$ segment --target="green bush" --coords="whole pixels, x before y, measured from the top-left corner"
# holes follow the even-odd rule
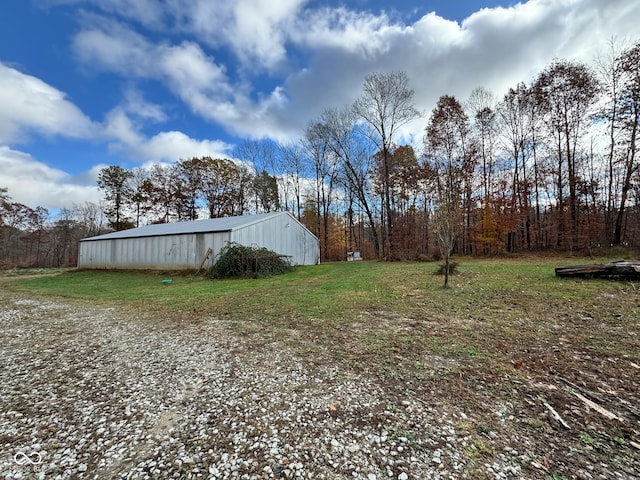
[[[285,273],[292,271],[293,268],[287,258],[265,248],[257,248],[244,246],[235,243],[231,243],[224,248],[215,264],[210,272],[210,276],[214,278],[230,278],[234,277],[255,278],[262,278]]]

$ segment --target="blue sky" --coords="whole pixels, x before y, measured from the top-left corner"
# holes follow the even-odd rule
[[[95,184],[99,169],[115,164],[130,168],[204,155],[232,158],[234,146],[247,139],[269,138],[280,141],[296,141],[308,122],[327,108],[348,105],[359,95],[365,75],[375,71],[406,70],[416,92],[416,105],[426,116],[407,126],[403,133],[405,142],[418,142],[430,112],[440,95],[451,94],[464,101],[475,87],[484,87],[499,97],[520,81],[528,81],[556,57],[591,63],[612,37],[637,42],[640,2],[625,0],[532,0],[520,2],[485,0],[430,1],[236,0],[4,0],[0,17],[0,187],[6,187],[12,200],[53,210],[102,199]]]

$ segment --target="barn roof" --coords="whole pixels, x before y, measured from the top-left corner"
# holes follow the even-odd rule
[[[205,219],[190,221],[186,221],[162,224],[153,224],[141,227],[119,231],[83,239],[80,241],[87,241],[117,239],[158,236],[175,235],[197,233],[204,233],[225,232],[239,229],[255,223],[261,222],[273,217],[281,215],[290,215],[286,212],[262,213],[261,214]]]

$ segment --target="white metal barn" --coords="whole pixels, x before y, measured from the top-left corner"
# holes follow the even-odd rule
[[[266,248],[279,254],[289,257],[293,265],[313,265],[319,263],[319,240],[293,216],[286,212],[271,213],[151,225],[138,228],[115,232],[80,240],[78,262],[78,268],[85,269],[197,269],[202,264],[205,269],[213,265],[222,249],[231,242],[250,247]]]

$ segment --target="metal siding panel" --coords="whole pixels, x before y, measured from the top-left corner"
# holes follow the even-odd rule
[[[122,253],[124,246],[124,242],[120,242],[114,241],[116,242],[112,242],[112,253],[111,257],[110,262],[113,265],[126,264],[123,260]]]
[[[156,253],[157,257],[155,260],[155,263],[162,266],[166,266],[169,262],[169,260],[172,254],[172,246],[173,242],[171,237],[154,237],[158,242],[159,247],[153,252]]]
[[[151,243],[148,247],[145,252],[145,260],[150,264],[154,264],[162,266],[163,264],[161,256],[163,252],[164,245],[164,237],[151,237]]]
[[[145,249],[146,245],[146,241],[144,242],[135,242],[134,245],[134,252],[135,258],[139,261],[141,261],[144,257]]]
[[[212,254],[207,263],[211,266],[216,262],[222,250],[230,243],[231,239],[231,232],[220,232],[218,233],[212,233],[206,234],[205,239],[205,250],[210,247],[212,250]]]
[[[269,218],[268,220],[233,231],[232,236],[233,241],[242,245],[266,248],[280,254],[290,256],[293,264],[298,265],[312,265],[318,263],[319,253],[319,247],[317,239],[306,230],[304,226],[288,215],[282,215]]]
[[[129,241],[121,242],[121,246],[120,257],[117,259],[118,263],[123,263],[130,264],[134,263],[133,260],[134,256],[132,250],[135,246]]]
[[[81,260],[79,260],[79,267],[84,268],[110,268],[112,264],[112,258],[114,250],[114,246],[111,241],[107,241],[91,242],[87,243],[83,242],[80,244],[81,254]]]
[[[151,238],[139,239],[139,262],[148,265],[157,264],[157,259],[153,256],[159,247],[156,236]]]

